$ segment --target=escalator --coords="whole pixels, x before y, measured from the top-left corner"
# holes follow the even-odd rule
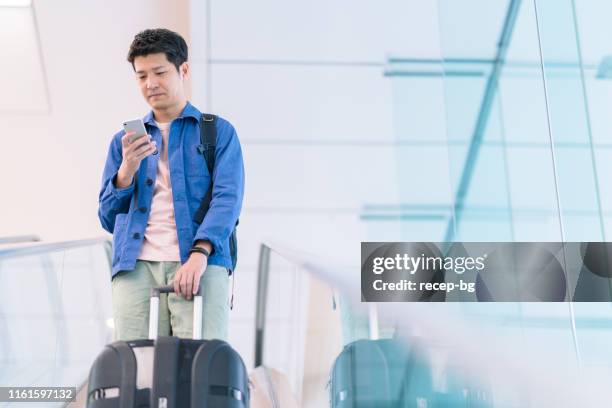
[[[253,350],[237,350],[244,355],[253,351],[255,365],[261,367],[253,382],[265,406],[299,407],[482,407],[599,406],[612,399],[612,391],[607,387],[612,375],[594,367],[583,366],[578,371],[571,357],[572,344],[564,342],[565,326],[549,314],[512,319],[511,304],[423,303],[360,303],[360,284],[354,266],[337,264],[321,257],[269,243],[261,247],[257,289],[255,328],[256,339]],[[55,243],[35,242],[4,243],[0,247],[0,289],[3,300],[0,309],[0,374],[2,386],[77,386],[79,401],[44,405],[84,407],[88,372],[93,360],[112,338],[109,253],[110,244],[105,238]],[[580,316],[576,322],[579,328],[589,324],[599,327],[600,336],[610,332],[607,316]],[[38,403],[20,403],[13,406],[42,406]],[[559,309],[545,304],[539,311]],[[13,405],[1,401],[0,407]]]

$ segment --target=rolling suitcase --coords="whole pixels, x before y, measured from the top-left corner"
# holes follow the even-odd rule
[[[422,402],[429,400],[429,395],[431,391],[431,377],[428,367],[418,357],[419,352],[415,349],[407,350],[405,346],[392,339],[381,339],[379,340],[358,340],[347,345],[336,359],[332,368],[329,387],[330,395],[330,404],[332,408],[417,408],[423,406]]]
[[[117,341],[107,345],[93,363],[89,374],[87,408],[226,408],[249,408],[248,376],[243,362],[238,353],[226,342],[219,340],[201,340],[202,298],[199,292],[194,298],[194,339],[181,339],[174,337],[158,337],[159,293],[173,293],[173,286],[152,289],[150,307],[149,339],[128,341]]]

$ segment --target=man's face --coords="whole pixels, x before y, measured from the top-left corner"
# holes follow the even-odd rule
[[[169,61],[164,53],[156,53],[143,56],[139,56],[134,59],[134,68],[139,86],[143,96],[149,105],[154,109],[166,109],[181,103],[185,100],[185,94],[183,81],[188,73],[189,66],[187,62],[183,63],[177,72],[176,67]]]

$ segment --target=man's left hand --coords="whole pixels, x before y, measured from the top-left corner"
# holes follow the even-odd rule
[[[202,254],[194,252],[190,256],[188,260],[178,269],[173,279],[173,283],[175,294],[184,296],[186,300],[191,300],[193,295],[198,292],[200,279],[207,266],[207,257]]]

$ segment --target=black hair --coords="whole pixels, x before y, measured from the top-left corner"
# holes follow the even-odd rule
[[[139,56],[144,56],[156,53],[164,53],[169,62],[173,64],[178,71],[181,64],[187,60],[188,56],[188,48],[186,42],[178,33],[163,28],[149,29],[139,32],[131,43],[127,58],[134,68],[134,59]]]

